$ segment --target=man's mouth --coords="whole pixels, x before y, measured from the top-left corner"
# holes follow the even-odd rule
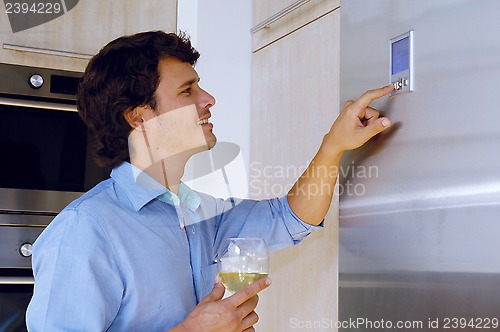
[[[209,123],[209,120],[207,119],[202,119],[204,120],[199,120],[197,123],[197,125],[200,125]]]

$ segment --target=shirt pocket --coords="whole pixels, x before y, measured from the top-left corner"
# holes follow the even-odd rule
[[[213,290],[214,284],[214,279],[216,274],[218,273],[217,265],[216,263],[204,267],[201,269],[202,285],[202,291],[201,298],[205,297],[207,295]]]

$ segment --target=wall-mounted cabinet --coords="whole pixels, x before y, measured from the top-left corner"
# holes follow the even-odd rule
[[[252,199],[284,195],[301,173],[314,155],[339,112],[339,1],[326,1],[311,0],[273,22],[270,28],[261,29],[253,33],[253,53],[250,175]],[[260,317],[256,330],[269,331],[283,331],[302,330],[319,322],[331,324],[311,327],[314,331],[334,331],[337,317],[338,243],[338,197],[335,196],[325,222],[325,228],[314,233],[297,246],[272,253],[270,277],[274,280],[272,286],[263,292],[257,311]],[[283,0],[279,1],[254,0],[254,26],[297,2]]]
[[[0,62],[78,71],[83,71],[88,61],[87,55],[95,55],[106,43],[119,36],[149,30],[161,30],[176,32],[177,0],[147,0],[143,1],[131,0],[113,0],[109,1],[91,0],[81,0],[75,7],[56,19],[30,29],[13,33],[7,15],[4,10],[0,15]]]
[[[304,26],[339,8],[341,0],[278,0],[274,1],[262,0],[253,0],[253,25],[252,48],[254,52],[290,34]]]

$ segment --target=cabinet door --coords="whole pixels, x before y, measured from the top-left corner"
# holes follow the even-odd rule
[[[251,136],[250,190],[252,198],[260,198],[284,195],[306,167],[320,146],[323,136],[327,133],[339,113],[339,10],[335,10],[319,19],[254,53],[252,83],[253,95]],[[260,317],[256,330],[273,331],[303,330],[310,324],[317,324],[310,331],[334,330],[337,313],[337,289],[338,269],[337,265],[338,233],[338,197],[335,196],[325,221],[325,228],[314,233],[297,246],[272,253],[270,275],[274,283],[262,293],[257,311]]]
[[[158,29],[176,32],[177,0],[106,0],[80,0],[75,7],[56,19],[27,30],[12,33],[7,14],[1,13],[3,17],[0,23],[0,41],[2,45],[0,52],[0,62],[81,71],[85,69],[88,59],[76,56],[66,53],[95,55],[106,43],[119,36],[149,30]],[[33,52],[33,48],[42,51],[62,51],[60,56]],[[22,51],[12,50],[18,46],[28,48],[32,51]]]
[[[253,32],[252,39],[252,48],[254,52],[262,48],[313,21],[339,8],[341,0],[275,0],[271,1],[267,0],[253,0],[253,30],[265,22],[272,22],[265,27]]]

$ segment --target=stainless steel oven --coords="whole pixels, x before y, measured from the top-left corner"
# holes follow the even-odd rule
[[[0,331],[26,331],[24,314],[33,292],[33,280],[31,266],[31,246],[39,235],[61,209],[84,192],[109,175],[109,171],[99,168],[93,160],[91,151],[93,143],[76,111],[75,100],[78,83],[81,73],[6,64],[0,64],[0,157]]]

